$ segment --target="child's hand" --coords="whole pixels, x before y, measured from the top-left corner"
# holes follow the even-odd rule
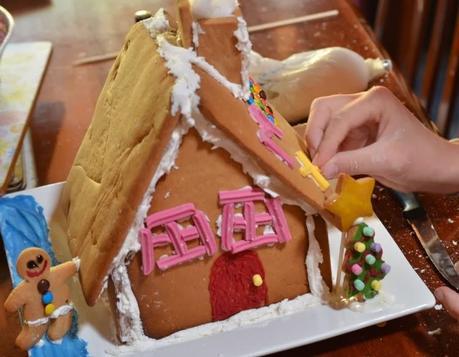
[[[338,173],[345,172],[352,175],[359,174],[371,175],[385,185],[403,191],[453,192],[459,190],[459,145],[452,144],[433,133],[419,122],[416,118],[386,87],[375,87],[366,92],[349,95],[338,95],[320,98],[313,102],[306,132],[306,137],[314,163],[318,165],[328,178],[336,177]]]

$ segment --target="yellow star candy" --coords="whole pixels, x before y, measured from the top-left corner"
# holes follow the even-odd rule
[[[350,228],[356,219],[360,217],[371,216],[373,213],[371,198],[375,183],[374,178],[364,178],[356,180],[346,174],[341,174],[338,179],[336,194],[331,197],[325,204],[325,208],[330,212],[337,216],[340,220],[341,230],[346,231]]]

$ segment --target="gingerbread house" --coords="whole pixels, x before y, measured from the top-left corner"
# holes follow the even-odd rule
[[[319,216],[311,217],[316,212],[345,230],[357,216],[371,214],[371,181],[355,182],[348,178],[335,186],[329,183],[309,161],[305,142],[268,102],[262,89],[250,77],[247,68],[251,46],[245,22],[236,6],[225,16],[201,19],[186,0],[179,0],[177,22],[161,9],[153,17],[136,24],[127,35],[124,45],[110,72],[97,104],[94,116],[71,170],[51,226],[53,236],[65,235],[73,255],[81,258],[80,281],[87,303],[93,305],[107,286],[117,317],[122,342],[131,342],[144,335],[158,338],[186,328],[226,318],[240,311],[267,305],[310,292],[325,299],[331,282],[327,237],[324,222]],[[359,201],[343,210],[342,193],[350,182],[358,188]]]

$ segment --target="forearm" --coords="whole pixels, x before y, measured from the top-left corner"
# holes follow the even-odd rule
[[[431,172],[432,176],[431,183],[427,184],[426,191],[438,193],[452,193],[459,192],[459,145],[451,143],[443,139],[438,142],[438,153],[435,157],[431,158],[432,171]]]

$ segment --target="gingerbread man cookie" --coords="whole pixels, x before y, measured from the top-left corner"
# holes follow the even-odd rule
[[[10,293],[4,305],[6,311],[13,312],[22,308],[23,325],[22,330],[16,339],[16,345],[26,351],[39,341],[46,332],[50,340],[57,340],[63,337],[71,327],[73,307],[70,303],[70,291],[65,281],[79,270],[79,258],[74,260],[52,267],[50,257],[45,250],[38,248],[26,248],[19,256],[16,263],[16,268],[19,275],[24,280]]]

